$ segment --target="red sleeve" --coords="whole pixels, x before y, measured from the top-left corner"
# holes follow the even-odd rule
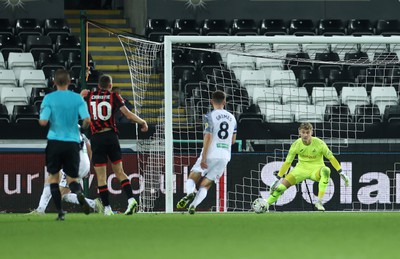
[[[125,105],[123,98],[118,94],[116,93],[112,93],[113,95],[113,99],[115,106],[117,109],[118,110],[123,106]]]

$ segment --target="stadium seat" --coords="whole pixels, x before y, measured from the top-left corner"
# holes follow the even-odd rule
[[[51,88],[32,88],[29,104],[36,106],[38,111],[40,110],[40,106],[43,99],[45,95],[53,91],[52,90]]]
[[[191,55],[186,53],[177,52],[173,55],[172,62],[173,74],[174,82],[177,83],[181,77],[185,70],[194,71],[196,70],[196,64],[194,60]]]
[[[202,24],[201,29],[201,34],[204,35],[229,35],[229,28],[227,22],[223,19],[205,19]]]
[[[292,111],[290,105],[270,104],[268,104],[264,107],[260,107],[261,112],[265,117],[265,121],[269,123],[290,123],[294,122],[294,111]]]
[[[296,109],[295,114],[295,121],[300,123],[304,122],[315,123],[320,123],[324,122],[324,106],[307,104],[297,104],[299,105],[295,105]]]
[[[310,19],[293,19],[290,21],[289,30],[289,34],[292,35],[300,36],[309,35],[315,35],[315,26],[312,20]]]
[[[11,24],[9,19],[5,19],[3,18],[1,19],[0,20],[0,36],[3,35],[7,35],[12,36],[14,33],[14,28]]]
[[[347,61],[353,63],[367,63],[369,62],[369,58],[367,53],[366,52],[358,51],[356,52],[349,52],[345,53],[344,57],[344,61]]]
[[[346,31],[345,26],[342,20],[338,19],[320,19],[318,23],[317,30],[319,35],[329,36],[336,35],[345,35]]]
[[[384,112],[383,117],[383,121],[386,122],[392,123],[393,122],[400,122],[400,105],[389,105],[391,106],[386,106]]]
[[[43,29],[44,35],[51,36],[51,34],[57,34],[55,35],[64,34],[70,34],[70,32],[71,32],[68,24],[66,20],[61,18],[53,18],[51,19],[45,19]]]
[[[259,34],[262,35],[270,36],[279,35],[286,35],[287,33],[287,27],[285,23],[282,19],[262,19],[260,23]]]
[[[360,36],[361,35],[372,35],[374,34],[374,30],[370,20],[364,19],[352,19],[348,21],[347,30],[347,34],[352,35]]]
[[[145,34],[148,40],[153,41],[159,42],[163,42],[165,34],[166,35],[170,35],[172,32],[171,28],[168,21],[165,19],[148,19],[145,28]]]
[[[4,35],[0,35],[0,50],[5,60],[8,60],[9,53],[14,52],[24,52],[23,45],[21,41],[20,37],[16,36]]]
[[[233,35],[257,35],[258,33],[258,31],[256,23],[253,19],[233,19],[230,30],[230,34]]]
[[[273,87],[297,87],[297,81],[294,72],[291,70],[272,70],[270,76],[270,86]]]
[[[271,73],[271,71],[276,70],[283,70],[283,61],[278,59],[261,58],[257,57],[256,60],[256,68],[259,70],[263,70],[265,74],[268,81],[269,81]]]
[[[340,61],[341,60],[343,60],[346,53],[354,52],[358,52],[361,51],[360,48],[359,44],[331,44],[331,51],[337,53],[338,53]]]
[[[221,68],[222,64],[222,59],[221,55],[217,52],[201,52],[197,61],[197,69],[204,71],[202,70],[212,69],[210,70],[211,72],[213,68]]]
[[[257,87],[253,89],[253,93],[252,100],[253,104],[257,104],[259,106],[266,107],[267,104],[275,103],[276,104],[281,104],[282,92],[282,88],[262,87]]]
[[[394,88],[390,86],[391,87],[372,87],[371,94],[371,103],[376,105],[378,106],[381,113],[382,116],[383,114],[386,106],[395,105],[399,104],[398,103],[398,98],[396,90]]]
[[[23,42],[27,35],[42,35],[42,29],[39,23],[36,19],[32,18],[25,18],[23,19],[17,19],[16,22],[15,27],[15,31],[16,35],[20,36]]]
[[[341,102],[349,107],[350,113],[350,114],[354,114],[356,105],[365,105],[369,104],[369,98],[366,89],[363,87],[343,87],[341,93]]]
[[[17,87],[17,80],[13,71],[14,70],[0,70],[0,87]]]
[[[309,99],[307,91],[304,87],[296,87],[298,88],[288,87],[290,88],[284,87],[286,88],[282,88],[282,104],[309,104]]]
[[[9,54],[8,63],[8,68],[13,70],[15,74],[16,78],[19,78],[21,69],[22,70],[33,70],[36,68],[33,56],[31,53],[16,53],[12,52]]]
[[[321,106],[330,105],[339,105],[340,103],[339,98],[337,94],[336,89],[332,87],[314,87],[312,90],[312,103],[315,105],[323,105]]]
[[[250,96],[252,96],[254,87],[267,87],[267,79],[265,74],[264,71],[260,70],[242,70],[241,72],[240,81],[241,85],[246,88]]]
[[[255,68],[255,58],[246,56],[242,56],[229,53],[227,56],[227,68],[234,71],[236,76],[236,78],[240,79],[240,71],[243,70],[254,70]]]
[[[56,68],[53,69],[55,70],[58,68],[65,68],[65,60],[62,54],[58,53],[53,53],[49,54],[45,53],[41,53],[37,61],[37,68],[39,69],[43,69],[46,67],[52,66]]]
[[[309,58],[311,59],[315,59],[315,57],[316,53],[320,53],[329,52],[329,45],[327,44],[302,44],[302,51],[306,53],[309,53]]]
[[[39,113],[35,105],[15,105],[13,108],[12,117],[12,121],[16,123],[29,122],[37,122],[39,119]]]
[[[6,66],[4,58],[1,52],[0,53],[0,70],[2,70],[6,69]]]
[[[8,112],[7,107],[3,104],[0,103],[0,124],[7,123],[11,122],[10,121],[10,116]]]
[[[375,31],[376,35],[390,36],[391,35],[400,35],[400,25],[398,20],[392,19],[394,20],[378,20],[376,24],[376,28]]]
[[[389,63],[394,64],[398,63],[399,59],[397,53],[395,52],[375,52],[374,55],[373,59],[374,63],[385,65]]]
[[[381,116],[378,105],[368,104],[366,105],[356,105],[354,114],[355,122],[366,123],[382,122]]]
[[[257,55],[264,55],[268,53],[268,55],[274,54],[270,52],[272,51],[271,47],[271,44],[267,43],[246,43],[245,42],[244,47],[245,52],[250,53]]]
[[[1,95],[0,93],[1,99],[1,103],[5,105],[10,115],[12,114],[14,105],[27,105],[28,103],[26,92],[24,88],[15,87],[9,88],[11,87],[3,87],[5,88],[1,88]]]
[[[312,90],[312,88],[318,86],[318,85],[322,87],[326,85],[326,81],[322,75],[321,76],[321,71],[319,70],[310,69],[309,67],[305,67],[298,70],[298,71],[294,70],[292,71],[296,71],[297,75],[298,82],[298,86],[305,87],[307,90],[309,95],[311,96]]]
[[[352,117],[350,113],[350,111],[347,105],[326,105],[324,117],[324,120],[328,122],[332,122],[347,123],[352,122]]]
[[[322,64],[317,61],[330,62],[336,62],[340,61],[340,58],[338,53],[334,52],[326,52],[322,53],[316,53],[315,55],[315,59],[316,63],[314,64],[316,67]]]
[[[196,20],[194,19],[175,19],[173,28],[172,30],[174,35],[200,35],[200,30]]]
[[[25,51],[30,52],[31,52],[34,58],[34,60],[38,60],[40,55],[40,53],[44,53],[49,54],[53,53],[53,47],[51,39],[49,36],[48,36],[29,35],[27,38],[25,46]]]
[[[298,44],[283,44],[285,43],[279,44],[277,43],[272,45],[272,50],[275,52],[282,53],[279,55],[286,56],[287,53],[296,53],[301,52],[301,46]]]
[[[32,88],[46,88],[47,86],[47,82],[44,74],[42,70],[21,70],[21,72],[19,78],[19,86],[24,88],[28,96],[32,95],[31,94]]]
[[[71,50],[80,51],[80,43],[78,39],[75,36],[63,34],[64,35],[58,35],[55,44],[55,52],[66,52],[68,56]]]

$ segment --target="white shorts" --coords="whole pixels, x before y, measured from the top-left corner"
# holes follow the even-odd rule
[[[80,152],[80,160],[78,177],[78,181],[79,183],[81,179],[87,176],[90,170],[90,163],[88,155],[86,153]],[[67,181],[66,174],[61,169],[61,179],[59,183],[59,186],[62,187],[69,188]]]
[[[230,160],[224,159],[207,159],[206,162],[208,166],[208,168],[204,170],[205,169],[202,169],[200,165],[202,157],[201,155],[197,160],[195,164],[192,168],[191,170],[192,172],[201,173],[202,176],[207,178],[212,181],[214,181],[222,175],[229,161]]]

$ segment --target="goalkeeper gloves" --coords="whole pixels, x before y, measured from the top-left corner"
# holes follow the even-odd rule
[[[278,178],[274,181],[270,187],[270,193],[273,193],[280,183],[281,179],[281,177],[279,176],[276,177]]]
[[[341,169],[339,169],[338,172],[341,178],[345,183],[346,188],[348,185],[349,187],[349,181],[350,181],[349,177],[345,174],[343,173]]]

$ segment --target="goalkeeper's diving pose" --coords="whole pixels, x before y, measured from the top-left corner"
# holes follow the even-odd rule
[[[264,208],[264,211],[268,211],[269,206],[276,202],[279,197],[290,187],[301,182],[306,179],[310,179],[319,183],[318,201],[315,204],[316,209],[323,212],[325,209],[322,203],[322,199],[325,193],[330,177],[331,172],[330,168],[325,165],[324,160],[324,156],[328,159],[344,181],[347,187],[349,183],[349,177],[342,172],[340,164],[334,156],[324,141],[316,137],[312,137],[313,131],[313,126],[309,123],[302,123],[299,128],[299,132],[300,138],[295,141],[291,146],[285,161],[278,173],[277,178],[270,187],[270,195],[267,200],[267,204]],[[282,179],[284,175],[290,167],[296,155],[298,155],[298,162],[294,168]]]

